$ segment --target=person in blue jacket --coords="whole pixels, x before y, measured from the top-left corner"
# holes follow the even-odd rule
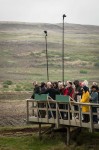
[[[91,88],[91,93],[90,97],[91,95],[90,102],[93,103],[98,103],[98,97],[97,86],[93,85]],[[98,119],[97,115],[93,115],[93,121],[94,123],[98,123]],[[94,107],[92,107],[92,112],[95,113],[97,113],[97,107],[92,106]]]

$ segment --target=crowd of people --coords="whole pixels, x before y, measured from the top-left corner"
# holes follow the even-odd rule
[[[71,97],[71,99],[75,101],[75,102],[88,103],[99,103],[99,88],[97,83],[95,82],[94,81],[90,87],[88,86],[88,82],[89,81],[85,80],[82,82],[81,82],[78,80],[73,81],[75,82],[67,81],[64,83],[60,81],[56,82],[46,82],[48,83],[43,82],[39,83],[36,81],[33,82],[34,89],[33,94],[31,97],[31,98],[35,99],[35,94],[47,94],[54,100],[56,99],[56,95],[62,95],[66,96],[67,95]],[[81,121],[85,122],[89,122],[89,115],[87,114],[83,114],[83,120]],[[82,107],[82,112],[89,112],[89,106],[85,105],[83,106]],[[94,123],[98,123],[98,119],[97,115],[93,115],[93,121]],[[97,113],[97,109],[96,107],[92,107],[92,112]],[[77,105],[75,105],[74,108],[74,110],[78,111],[79,109]],[[64,108],[64,105],[60,105],[60,108]],[[75,114],[76,119],[77,117],[79,118],[78,114]],[[55,106],[53,105],[50,107],[54,108]],[[64,118],[64,114],[62,114],[63,119]],[[68,109],[67,107],[66,109]],[[65,115],[66,117],[66,114]]]

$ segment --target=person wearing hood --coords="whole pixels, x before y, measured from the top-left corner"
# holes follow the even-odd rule
[[[98,97],[97,86],[95,85],[94,84],[91,88],[91,92],[92,90],[91,95],[90,102],[93,103],[98,103]],[[98,123],[98,119],[97,115],[93,115],[93,121],[94,123]],[[94,107],[92,107],[92,112],[95,113],[97,113],[97,107],[92,106]]]
[[[89,103],[90,96],[88,87],[87,86],[83,86],[83,92],[82,97],[80,101],[82,103]],[[81,121],[85,122],[89,122],[89,114],[83,114],[83,120]],[[87,113],[85,112],[89,112],[89,106],[85,105],[82,105],[82,112]]]

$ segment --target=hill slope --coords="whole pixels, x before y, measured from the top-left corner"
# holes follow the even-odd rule
[[[50,80],[61,80],[61,70],[62,36],[62,24],[32,24],[24,23],[4,22],[0,22],[0,78],[1,82],[2,82],[8,79],[14,81],[25,81],[40,80],[38,81],[46,80],[46,70],[45,47],[45,36],[43,31],[46,30],[48,31],[48,48],[49,64],[49,68]],[[69,79],[73,80],[77,78],[81,80],[87,78],[85,79],[92,80],[99,80],[98,74],[99,72],[99,26],[80,25],[72,24],[65,24],[65,46],[64,44],[65,50],[65,80]]]

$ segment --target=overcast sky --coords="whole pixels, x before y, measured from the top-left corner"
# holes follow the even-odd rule
[[[65,18],[65,22],[69,23],[82,24],[99,25],[99,0],[0,0],[0,21],[13,21],[28,22],[39,23],[37,22],[44,23],[58,23],[62,22],[62,15],[65,14],[68,16]]]

